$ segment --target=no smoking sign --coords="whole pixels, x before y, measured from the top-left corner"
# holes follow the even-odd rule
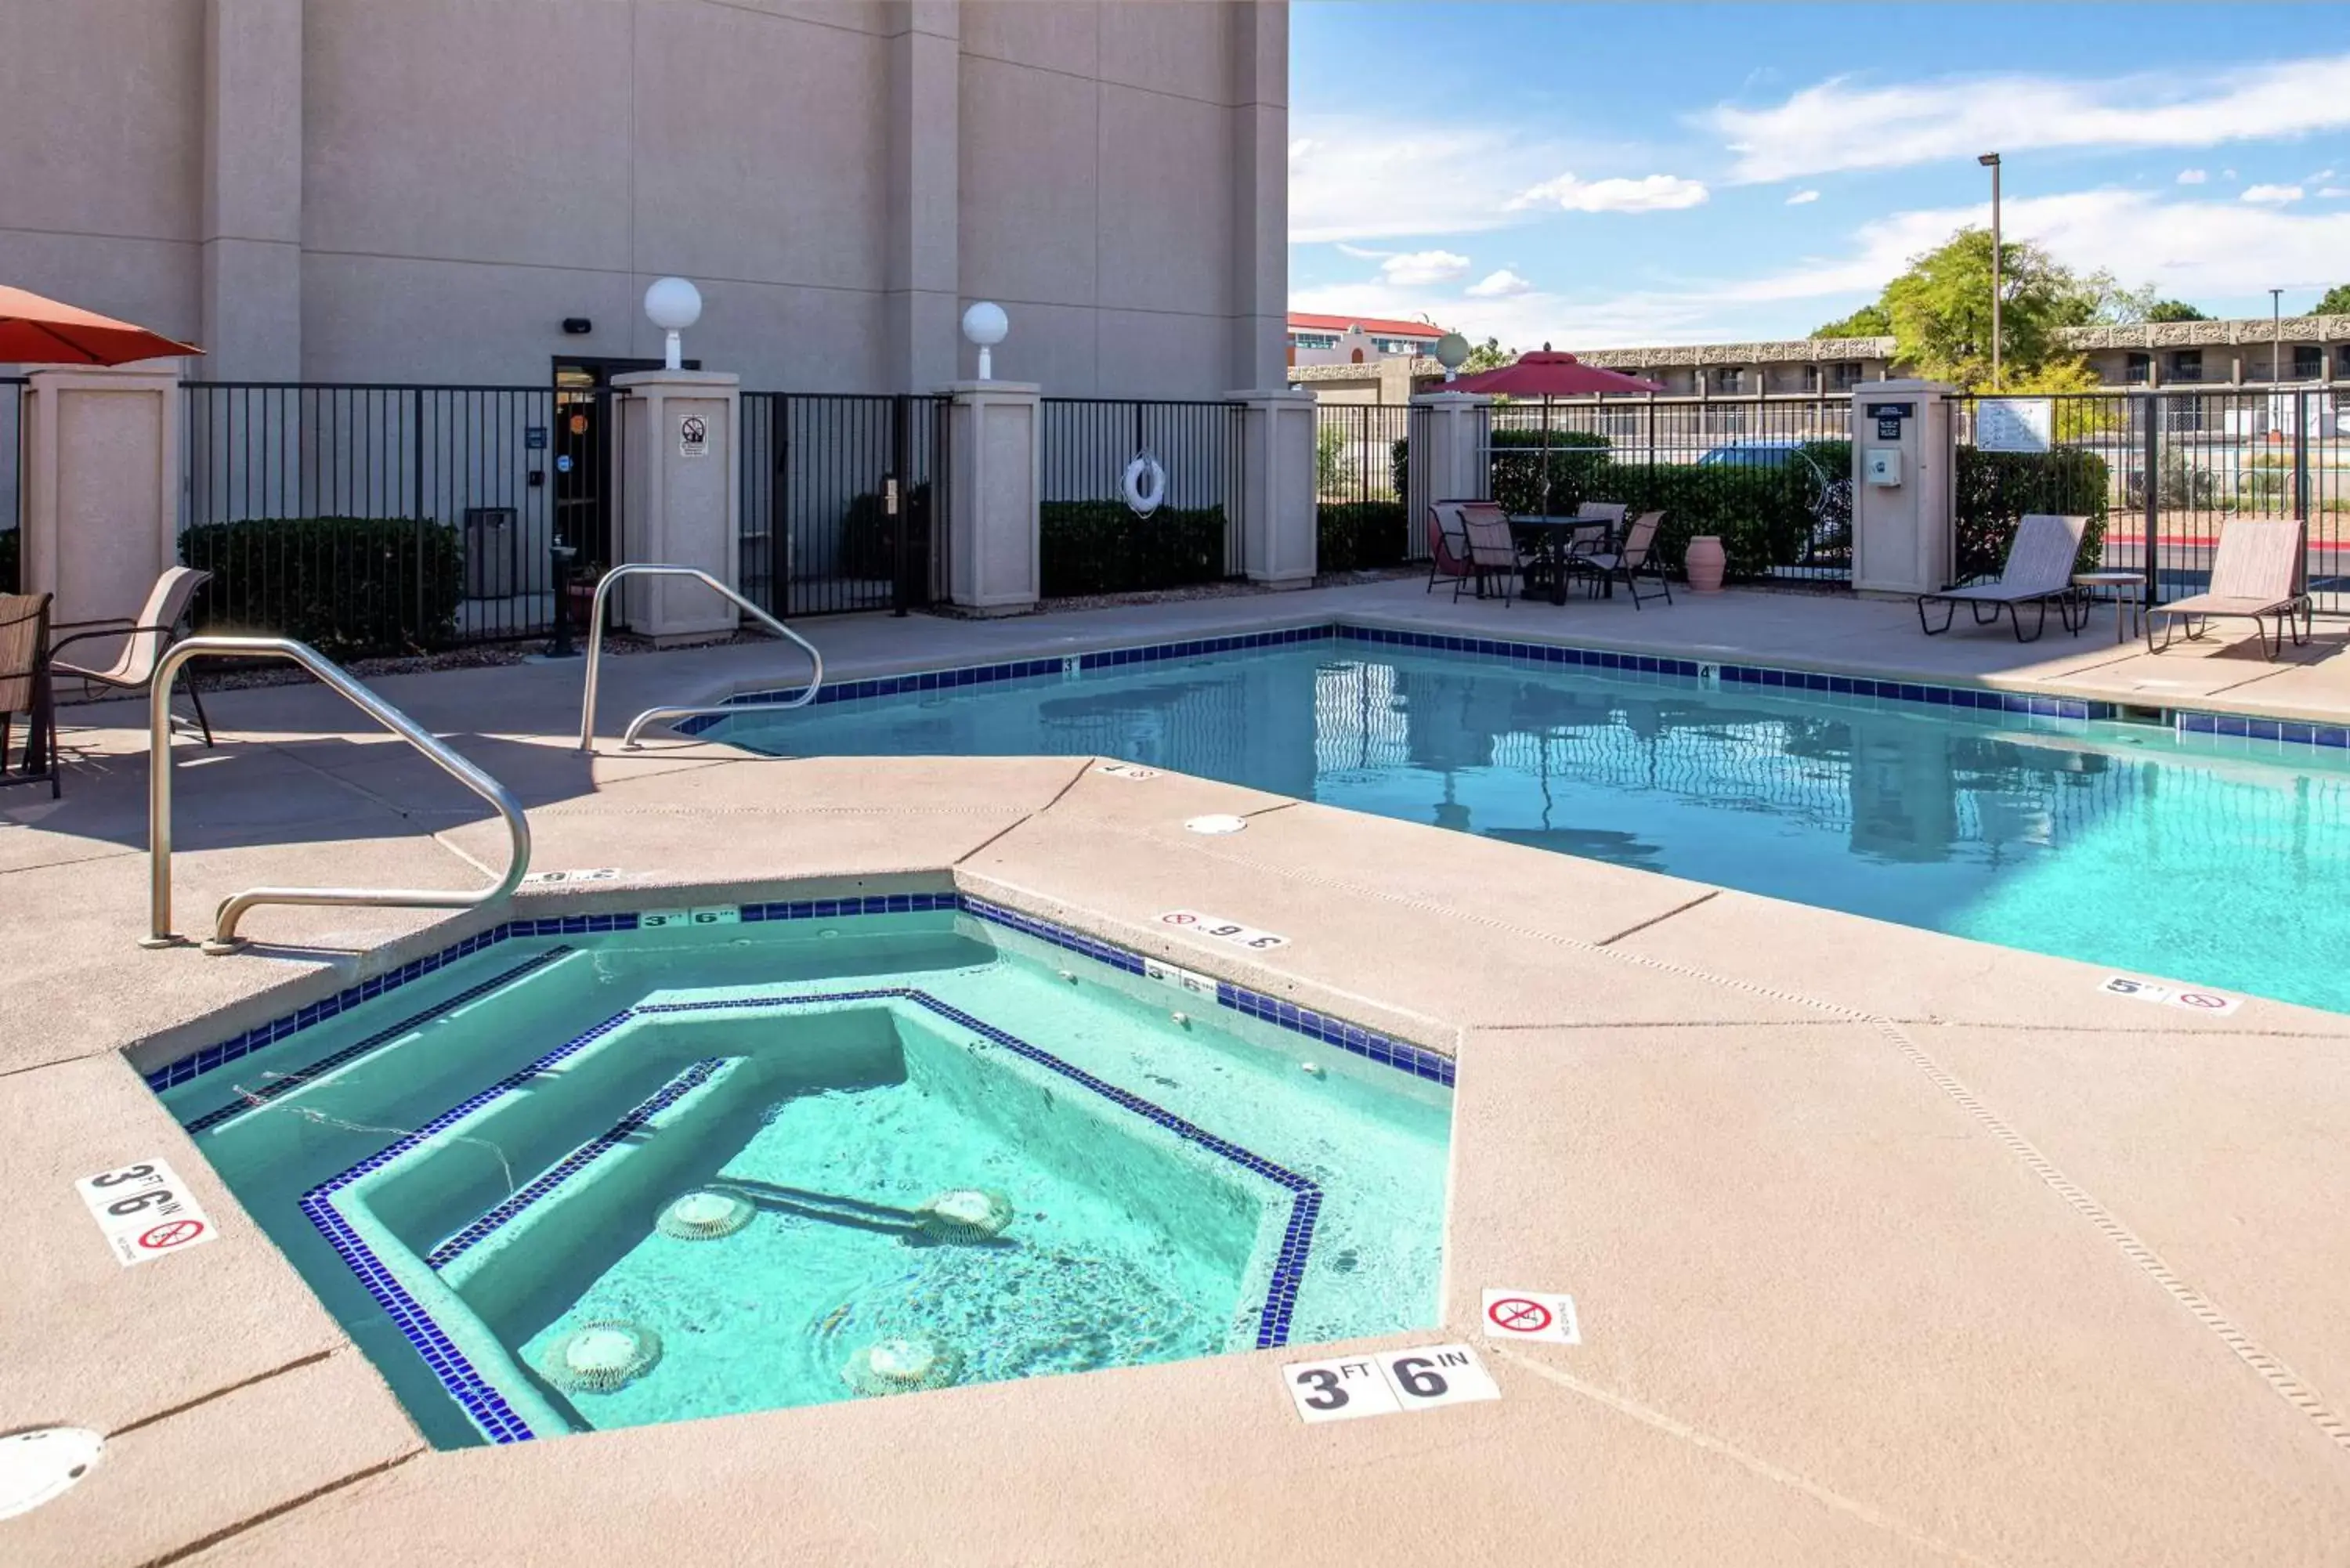
[[[1580,1345],[1579,1323],[1573,1297],[1560,1293],[1491,1287],[1483,1292],[1482,1330],[1489,1338]]]

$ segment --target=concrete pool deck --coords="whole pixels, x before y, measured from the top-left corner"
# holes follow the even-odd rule
[[[1367,1344],[1475,1343],[1503,1389],[1499,1402],[1309,1428],[1297,1422],[1275,1370],[1304,1348],[479,1449],[428,1451],[380,1381],[138,1080],[148,1067],[504,918],[504,913],[263,909],[244,956],[145,950],[144,755],[133,706],[71,709],[67,798],[0,793],[0,1172],[16,1196],[0,1222],[10,1266],[0,1327],[0,1429],[76,1423],[109,1435],[98,1468],[64,1498],[0,1526],[0,1561],[26,1563],[1436,1562],[2152,1563],[2338,1562],[2350,1528],[2350,1018],[2251,998],[2223,1019],[2100,994],[2098,969],[1181,777],[1114,778],[1082,759],[764,759],[673,740],[623,756],[609,738],[636,707],[792,677],[778,651],[750,645],[610,662],[600,756],[575,756],[576,662],[385,679],[377,688],[515,789],[530,805],[539,869],[620,867],[642,880],[567,898],[526,890],[514,912],[674,904],[674,889],[958,888],[1450,1051],[1460,1060],[1443,1328]],[[1753,594],[1676,605],[1475,606],[1387,585],[986,622],[870,618],[810,624],[838,678],[1330,619],[1510,636],[2315,718],[2350,716],[2350,669],[2338,631],[2275,668],[2226,650],[2115,655],[2110,621],[2019,649],[2004,632],[1920,639],[1907,607]],[[179,751],[179,925],[196,929],[218,897],[260,881],[479,886],[502,837],[473,800],[317,686],[224,692],[210,701],[223,745]],[[112,1262],[71,1188],[78,1178],[160,1153],[189,1179],[224,1239],[133,1270]],[[1584,1344],[1500,1346],[1478,1335],[1481,1291],[1499,1285],[1573,1293]],[[1291,938],[1271,962],[1167,931],[1157,913],[1206,909]],[[1244,834],[1209,840],[1180,827],[1205,810],[1246,815]]]

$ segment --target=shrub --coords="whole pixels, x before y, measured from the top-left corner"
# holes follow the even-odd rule
[[[2093,569],[2099,563],[2108,513],[2110,469],[2103,456],[2068,447],[2043,452],[1988,452],[1963,446],[1958,449],[1954,513],[1956,569],[1960,578],[2000,572],[2022,515],[2034,512],[2088,517],[2076,566],[2077,570]]]
[[[20,529],[11,528],[0,531],[0,592],[17,592],[20,580]]]
[[[1546,447],[1543,431],[1497,429],[1491,433],[1491,479],[1492,498],[1512,513],[1534,513],[1544,508],[1544,472],[1547,468],[1549,506],[1555,511],[1563,509],[1560,498],[1564,493],[1583,497],[1609,465],[1609,441],[1606,436],[1586,431],[1551,431]]]
[[[1227,576],[1225,561],[1226,517],[1222,507],[1180,509],[1162,506],[1148,518],[1138,517],[1122,501],[1045,502],[1039,509],[1042,596],[1048,597],[1157,590],[1222,580]]]
[[[838,570],[846,576],[895,580],[898,573],[897,555],[899,531],[883,510],[879,493],[864,493],[852,498],[843,514]],[[904,538],[910,543],[919,560],[931,536],[932,488],[927,481],[915,485],[902,493]]]
[[[1403,502],[1322,503],[1317,509],[1318,570],[1328,572],[1370,569],[1398,566],[1405,560],[1410,541],[1409,524]]]
[[[425,650],[452,642],[463,588],[464,557],[458,532],[430,519],[309,517],[262,519],[193,525],[181,535],[181,556],[185,564],[213,574],[194,603],[196,630],[279,635],[307,642],[336,660]]]

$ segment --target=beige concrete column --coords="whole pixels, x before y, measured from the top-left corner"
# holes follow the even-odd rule
[[[1232,196],[1233,230],[1231,362],[1235,383],[1268,389],[1284,384],[1287,293],[1287,147],[1288,17],[1285,4],[1246,3],[1231,6],[1232,46],[1235,52]]]
[[[960,190],[960,12],[958,0],[901,0],[891,7],[889,203],[884,306],[893,389],[909,390],[953,379],[958,372]]]
[[[739,411],[739,378],[732,373],[664,369],[614,376],[612,385],[619,390],[621,526],[619,559],[696,566],[739,590],[740,495],[735,457]],[[701,640],[733,632],[739,621],[737,607],[691,578],[639,578],[621,586],[627,625],[658,642]]]
[[[1853,513],[1853,586],[1857,592],[1909,595],[1939,590],[1952,582],[1953,570],[1954,447],[1949,399],[1958,389],[1943,383],[1908,379],[1862,382],[1854,388],[1851,418],[1855,463]]]
[[[33,369],[22,411],[25,475],[21,573],[24,590],[54,593],[53,620],[77,621],[137,615],[160,573],[177,563],[182,415],[178,371],[78,369]],[[104,644],[88,644],[74,651],[74,663],[99,663]]]
[[[202,209],[202,344],[209,352],[202,366],[205,379],[223,380],[298,380],[302,373],[301,256],[303,158],[303,7],[301,0],[206,0],[204,43],[203,191]]]
[[[1225,398],[1243,404],[1243,488],[1241,504],[1245,571],[1250,581],[1282,588],[1311,587],[1317,568],[1318,541],[1315,461],[1316,402],[1311,394],[1280,389],[1230,392]]]
[[[1033,608],[1042,592],[1039,536],[1041,388],[1035,384],[990,380],[950,383],[940,390],[950,399],[948,538],[950,597],[954,605],[985,614],[1013,615]]]
[[[1437,500],[1487,499],[1491,493],[1490,441],[1492,398],[1476,394],[1437,392],[1414,396],[1409,419],[1407,524],[1409,538],[1418,539],[1424,535],[1429,505]]]

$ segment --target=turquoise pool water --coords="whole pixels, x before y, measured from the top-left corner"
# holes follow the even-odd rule
[[[1378,1334],[1436,1322],[1451,1090],[972,914],[944,910],[507,940],[161,1093],[211,1161],[442,1446],[552,1435]]]
[[[1873,700],[1704,688],[1690,678],[1626,675],[1351,643],[1323,642],[1033,679],[934,694],[860,700],[793,714],[725,721],[711,735],[777,754],[1103,753],[1308,799],[2007,945],[2350,1012],[2350,774],[2329,753],[2300,746],[2290,763],[2153,726],[2009,717]]]

